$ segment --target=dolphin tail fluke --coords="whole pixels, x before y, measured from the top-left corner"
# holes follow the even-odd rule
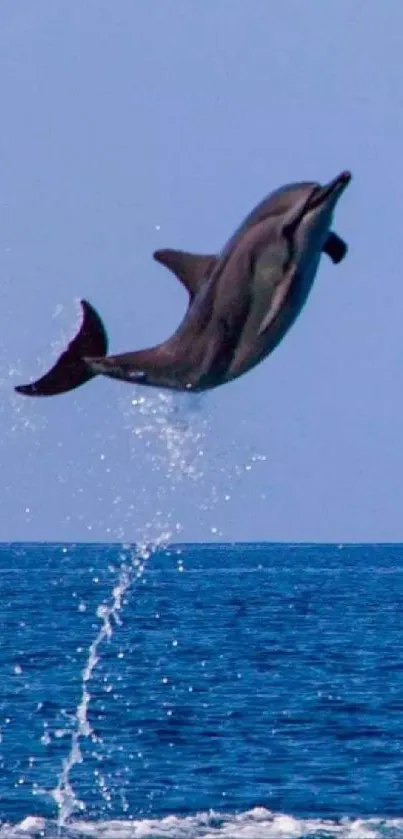
[[[105,356],[108,349],[108,338],[102,321],[96,310],[85,300],[80,300],[83,312],[83,319],[79,331],[53,366],[43,377],[32,383],[15,387],[16,392],[30,396],[52,396],[68,392],[82,385],[92,379],[97,373],[87,365],[84,359],[88,356]]]

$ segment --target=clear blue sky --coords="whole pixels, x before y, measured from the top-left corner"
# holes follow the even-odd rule
[[[176,540],[403,540],[403,12],[400,0],[307,0],[249,0],[156,0],[147,3],[130,0],[36,0],[2,0],[0,7],[0,179],[1,493],[0,540],[133,540],[179,524]],[[170,246],[209,252],[218,250],[252,206],[272,189],[293,180],[328,180],[347,167],[355,176],[337,208],[335,228],[350,244],[348,258],[336,268],[324,257],[311,297],[295,326],[271,357],[246,377],[202,397],[178,397],[173,415],[171,397],[101,378],[63,398],[30,400],[13,394],[13,387],[43,373],[78,325],[78,298],[86,297],[99,309],[108,327],[112,352],[141,348],[169,335],[183,315],[187,299],[174,277],[151,259],[154,248]]]

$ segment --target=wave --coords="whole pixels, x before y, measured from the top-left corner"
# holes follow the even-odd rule
[[[0,839],[403,839],[403,818],[342,818],[336,821],[318,818],[314,819],[301,819],[281,813],[274,813],[264,808],[255,808],[249,811],[235,815],[209,811],[189,816],[170,815],[160,819],[116,820],[95,821],[75,820],[61,828],[55,821],[32,816],[27,817],[17,825],[3,824],[0,828]]]

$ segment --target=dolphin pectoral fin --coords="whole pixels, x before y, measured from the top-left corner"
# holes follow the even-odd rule
[[[106,355],[108,347],[108,338],[100,316],[92,306],[86,301],[82,299],[83,319],[79,331],[53,366],[44,376],[32,383],[15,387],[15,391],[21,394],[31,396],[51,396],[61,394],[75,389],[93,378],[97,373],[90,369],[83,358],[88,355],[101,356]]]
[[[335,265],[341,262],[346,255],[348,248],[347,244],[334,232],[330,232],[323,248],[323,252],[327,254]]]
[[[175,274],[189,293],[191,299],[197,294],[205,278],[209,276],[218,258],[213,255],[200,255],[173,249],[156,250],[153,255],[154,259],[165,266]]]

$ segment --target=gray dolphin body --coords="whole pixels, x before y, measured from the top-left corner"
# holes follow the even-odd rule
[[[16,391],[25,395],[48,396],[70,391],[100,374],[132,383],[181,390],[201,391],[213,388],[237,378],[261,362],[280,342],[295,321],[307,299],[317,272],[322,252],[326,252],[334,263],[341,262],[348,247],[331,229],[334,210],[338,200],[351,179],[350,172],[344,172],[324,187],[314,181],[288,185],[270,194],[246,218],[219,255],[197,255],[171,249],[156,251],[153,257],[174,272],[188,291],[189,303],[187,311],[176,332],[167,340],[153,348],[107,357],[108,340],[101,318],[88,301],[81,301],[84,317],[78,333],[48,373],[33,383],[16,387]]]

